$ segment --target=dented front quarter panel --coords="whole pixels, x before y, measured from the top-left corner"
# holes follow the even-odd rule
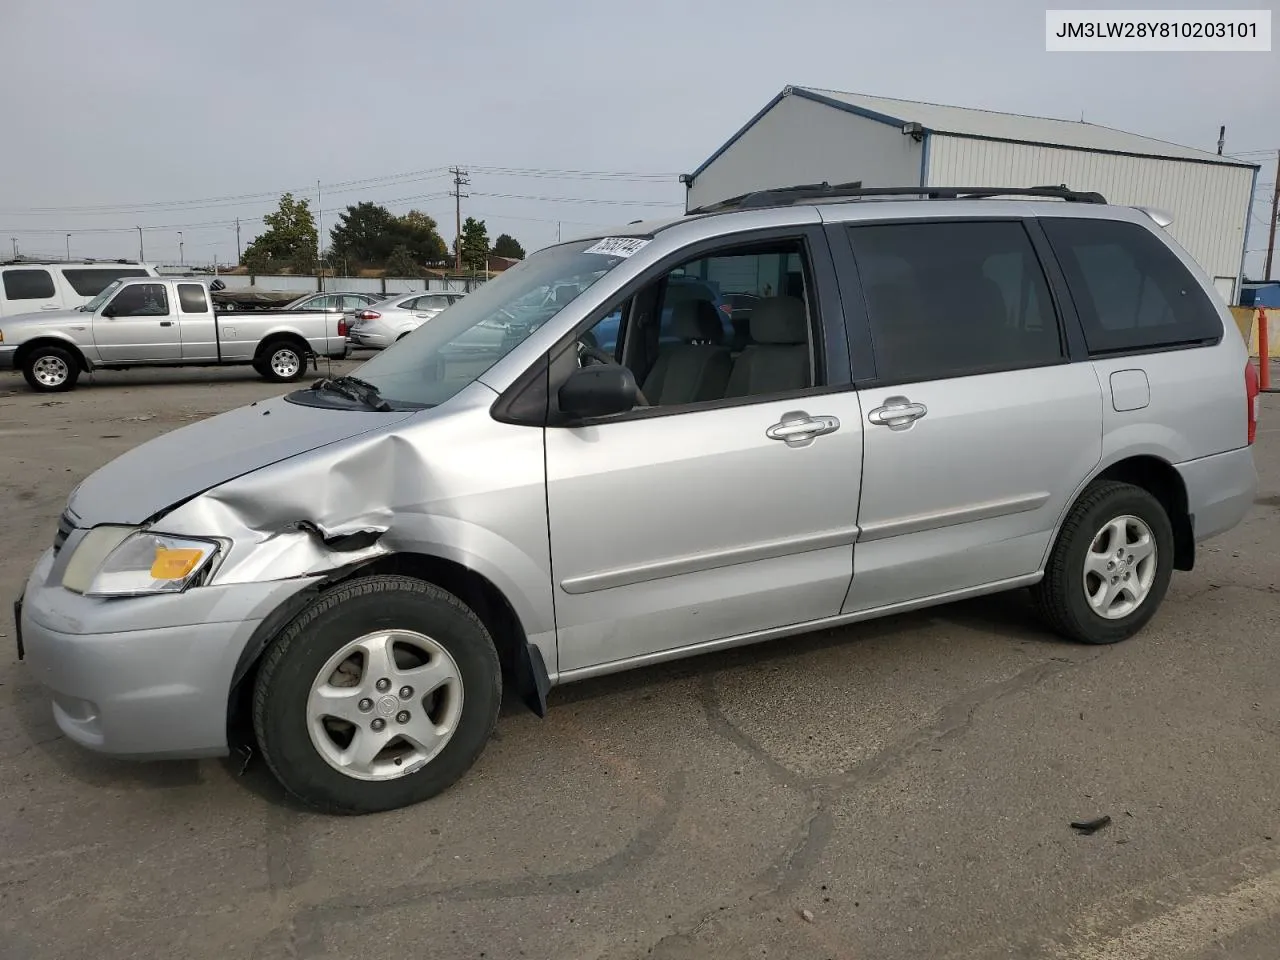
[[[389,554],[414,553],[454,561],[487,578],[508,598],[530,642],[538,646],[552,678],[557,670],[546,503],[542,429],[499,423],[488,412],[497,395],[485,385],[475,382],[441,407],[421,412],[388,431],[378,431],[306,452],[228,481],[188,501],[158,520],[153,527],[167,533],[223,539],[229,546],[212,578],[214,584],[248,583],[320,575]]]

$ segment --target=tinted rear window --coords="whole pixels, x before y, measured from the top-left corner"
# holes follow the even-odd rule
[[[198,284],[179,283],[177,286],[181,311],[185,313],[208,313],[208,302],[203,287]]]
[[[63,268],[63,275],[77,294],[86,297],[95,297],[114,280],[129,277],[140,277],[148,275],[146,269],[128,268]]]
[[[1120,221],[1047,217],[1040,220],[1062,266],[1082,323],[1089,352],[1101,353],[1211,341],[1221,337],[1223,328],[1212,301],[1191,273],[1162,241],[1141,225]]]
[[[896,382],[929,380],[1060,362],[1063,356],[1057,320],[1043,271],[1024,227],[1016,221],[882,224],[852,227],[849,232],[869,316],[879,378]]]
[[[55,290],[52,276],[47,270],[37,269],[4,270],[3,277],[5,297],[10,300],[50,299],[55,297]]]

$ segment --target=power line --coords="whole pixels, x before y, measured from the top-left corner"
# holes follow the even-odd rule
[[[585,198],[523,195],[518,194],[496,193],[475,191],[470,195],[494,198],[523,200],[545,202],[558,202],[634,206],[663,207],[683,207],[684,203],[659,201],[639,201],[599,198]]]

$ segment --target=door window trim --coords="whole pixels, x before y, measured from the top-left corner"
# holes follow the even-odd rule
[[[593,426],[699,412],[845,392],[855,388],[849,364],[849,348],[841,293],[826,233],[821,224],[805,224],[752,230],[698,240],[670,253],[614,292],[606,301],[595,308],[513,382],[491,407],[491,416],[500,422],[549,428]],[[551,415],[551,374],[553,363],[582,335],[623,304],[682,264],[711,255],[786,241],[801,243],[810,299],[809,307],[810,341],[814,379],[824,383],[797,390],[659,407],[643,407],[611,416],[568,422],[556,421]],[[523,397],[526,391],[541,391],[545,397],[541,417],[521,416],[516,410],[529,410],[530,398]]]
[[[870,220],[848,220],[829,223],[826,229],[840,233],[840,238],[830,237],[832,250],[843,269],[836,270],[844,305],[856,389],[876,389],[912,383],[943,381],[990,374],[1065,365],[1080,357],[1073,356],[1073,342],[1058,293],[1054,287],[1054,277],[1045,262],[1046,245],[1038,244],[1030,225],[1035,219],[1032,215],[950,217],[928,216],[899,216]],[[887,377],[880,374],[861,275],[853,249],[851,230],[885,225],[952,224],[957,223],[1014,223],[1022,226],[1035,259],[1040,267],[1050,294],[1050,302],[1058,331],[1060,356],[1055,359],[1030,363],[992,364],[949,371],[940,376]]]

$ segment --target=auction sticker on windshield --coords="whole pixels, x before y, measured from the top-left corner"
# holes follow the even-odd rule
[[[599,254],[627,258],[634,254],[651,242],[650,239],[630,237],[608,237],[600,240],[583,252],[589,254]]]

